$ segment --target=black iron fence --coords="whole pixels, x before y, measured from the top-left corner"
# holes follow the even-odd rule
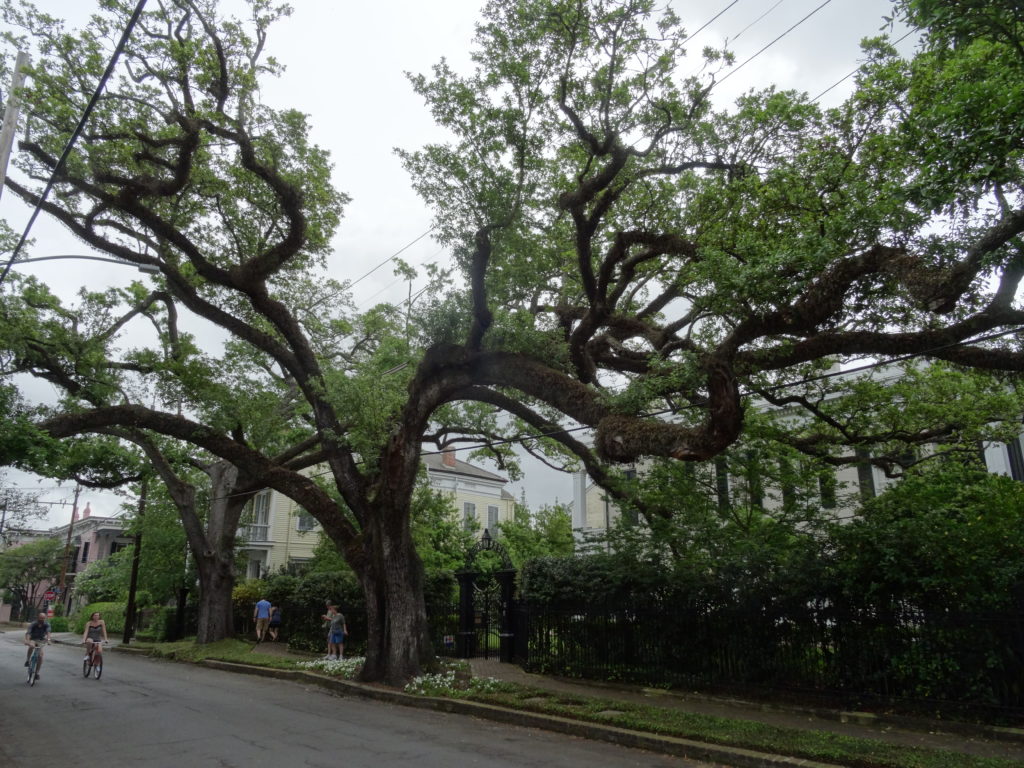
[[[1024,715],[1024,615],[1017,611],[972,614],[904,609],[875,612],[846,612],[830,607],[779,610],[667,606],[663,609],[594,609],[557,610],[520,605],[515,608],[515,660],[529,670],[570,677],[630,682],[724,693],[761,694],[845,707],[895,705],[919,711],[990,715]],[[450,653],[443,640],[458,624],[454,606],[444,617],[434,616],[435,646]]]

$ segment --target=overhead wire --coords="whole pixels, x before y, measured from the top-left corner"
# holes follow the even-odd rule
[[[719,85],[744,67],[808,20],[823,8],[831,3],[833,0],[825,0],[821,4],[760,49],[737,66],[733,68],[724,76],[719,80],[715,81],[713,87]]]
[[[691,35],[688,35],[687,42],[691,41],[705,29],[720,17],[733,6],[736,5],[739,0],[733,0],[713,17],[706,22]]]
[[[818,94],[809,101],[812,103],[816,102],[822,97],[859,72],[862,67],[858,66],[846,75]],[[912,29],[897,40],[890,44],[894,46],[902,42],[913,34],[919,30]]]
[[[127,42],[135,25],[141,16],[146,0],[139,0],[133,13],[101,77],[93,94],[54,168],[21,236],[11,256],[0,275],[0,285],[4,281],[27,240],[30,232],[44,204],[67,160],[77,140],[81,134],[106,85]]]
[[[432,226],[393,254],[385,259],[353,282],[348,286],[350,289],[375,272],[398,257],[402,253],[415,244],[434,231],[435,227]]]
[[[740,36],[767,16],[786,0],[778,0],[774,4],[755,19],[749,23],[737,33],[730,38],[730,40],[734,41],[740,37]]]
[[[400,282],[406,279],[400,275],[399,277],[369,296],[360,303],[360,309],[364,311],[372,300],[379,295],[389,290]],[[444,246],[425,258],[423,264],[444,251]],[[402,301],[398,306],[406,302]],[[422,293],[422,290],[416,294]]]

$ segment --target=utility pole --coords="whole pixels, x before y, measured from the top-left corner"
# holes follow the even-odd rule
[[[142,526],[147,499],[148,477],[142,477],[138,508],[138,528],[135,537],[125,622],[123,638],[123,643],[128,644],[135,633],[136,615],[136,598],[138,577],[141,555],[141,547],[143,531]]]
[[[74,524],[77,520],[78,506],[78,500],[82,489],[79,485],[75,487],[74,497],[71,521],[66,539],[65,550],[58,587],[58,598],[61,602],[65,602],[65,588],[68,563]]]
[[[29,55],[20,50],[17,56],[12,78],[11,89],[4,112],[3,122],[0,128],[0,195],[3,188],[20,112],[20,91],[23,86],[27,76],[25,70],[29,62]]]

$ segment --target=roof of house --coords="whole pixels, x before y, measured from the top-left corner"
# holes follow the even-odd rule
[[[450,474],[456,474],[495,482],[506,483],[507,479],[501,476],[456,458],[454,459],[455,467],[444,465],[442,454],[429,454],[421,457],[423,463],[430,472],[434,472]]]

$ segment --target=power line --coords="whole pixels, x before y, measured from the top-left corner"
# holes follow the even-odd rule
[[[369,296],[361,302],[360,310],[365,310],[370,302],[379,295],[389,290],[400,282],[402,282],[405,278],[400,276],[390,283]],[[444,248],[442,247],[426,258],[423,263],[443,252]],[[423,291],[422,290],[416,294],[418,295]],[[405,300],[397,305],[400,306]]]
[[[33,211],[22,235],[3,271],[0,275],[0,284],[2,284],[28,238],[30,231],[55,183],[57,177],[63,169],[74,145],[82,132],[108,80],[111,75],[136,23],[141,16],[146,0],[139,1],[118,43],[98,84],[75,129],[67,143]]]
[[[833,0],[825,0],[820,5],[759,50],[740,64],[728,72],[722,79],[715,82],[714,85],[719,85],[741,69],[747,64],[756,58],[810,18],[827,5]]]
[[[767,10],[751,22],[730,39],[734,41],[745,32],[749,30],[753,26],[762,20],[786,0],[776,0],[778,1]]]
[[[863,67],[859,66],[840,79],[811,99],[811,103],[817,102],[820,98],[859,72]],[[918,30],[912,29],[897,40],[892,43],[893,46],[897,45]]]
[[[740,0],[733,0],[713,17],[700,27],[691,35],[687,38],[687,42],[691,42],[697,35],[705,29],[739,1]]]
[[[403,252],[422,239],[434,231],[435,227],[432,226],[424,232],[406,245],[378,264],[366,273],[357,279],[348,286],[350,289],[363,280],[388,263],[392,261]]]

